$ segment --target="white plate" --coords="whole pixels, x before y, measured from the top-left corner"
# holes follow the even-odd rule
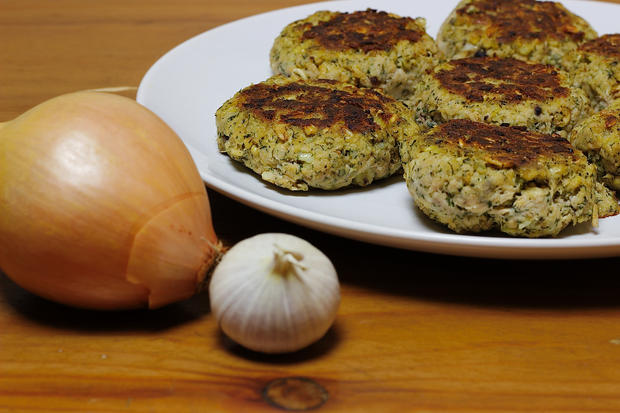
[[[334,192],[311,191],[307,193],[292,193],[263,182],[253,173],[217,151],[214,114],[218,107],[240,89],[252,83],[260,82],[271,75],[268,56],[273,40],[286,24],[322,9],[345,11],[363,10],[368,7],[413,17],[426,17],[428,34],[435,35],[444,19],[456,4],[455,0],[414,1],[410,0],[391,0],[379,2],[354,0],[317,3],[270,12],[230,23],[201,34],[177,46],[156,62],[143,78],[138,91],[137,100],[163,118],[179,135],[187,145],[207,185],[245,204],[290,221],[339,235],[369,242],[410,249],[438,253],[495,258],[573,258],[615,256],[620,255],[620,216],[601,220],[599,228],[594,230],[585,225],[567,230],[557,239],[527,239],[482,235],[457,235],[428,220],[417,211],[401,177],[395,177],[363,189],[351,189]],[[600,34],[616,32],[620,7],[612,4],[587,1],[564,1],[565,6],[590,22]]]

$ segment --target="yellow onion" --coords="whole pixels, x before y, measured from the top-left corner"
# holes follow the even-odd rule
[[[19,285],[36,294],[57,302],[79,307],[99,309],[127,309],[147,306],[153,308],[189,297],[194,293],[219,254],[206,191],[192,158],[176,134],[157,116],[131,99],[106,93],[78,92],[53,98],[37,106],[11,121],[0,124],[0,269]]]

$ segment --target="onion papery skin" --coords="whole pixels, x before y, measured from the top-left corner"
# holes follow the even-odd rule
[[[212,260],[217,239],[213,229],[209,203],[204,184],[188,151],[176,134],[157,116],[130,98],[105,93],[79,92],[53,98],[0,126],[0,268],[13,280],[27,290],[51,300],[73,306],[95,309],[128,309],[148,306],[154,308],[192,296],[204,276],[205,264]]]

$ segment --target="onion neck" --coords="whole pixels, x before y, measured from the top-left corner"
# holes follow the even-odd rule
[[[217,266],[229,248],[225,246],[219,239],[215,245],[207,241],[208,246],[205,252],[205,258],[203,263],[197,272],[196,277],[198,286],[197,291],[202,291],[207,290],[211,277]]]

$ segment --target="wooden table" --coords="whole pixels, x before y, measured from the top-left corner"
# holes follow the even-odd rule
[[[333,260],[342,282],[342,301],[337,321],[326,337],[306,350],[283,356],[266,356],[249,352],[230,342],[217,330],[205,294],[159,310],[110,313],[74,310],[29,295],[0,273],[0,412],[263,412],[278,411],[262,396],[268,383],[277,378],[303,377],[327,390],[328,398],[320,411],[513,412],[521,411],[602,412],[620,411],[620,283],[618,259],[571,261],[502,261],[440,256],[369,245],[324,234],[265,215],[210,191],[216,230],[228,245],[259,232],[280,231],[300,235],[324,251]],[[9,120],[38,103],[61,93],[107,86],[136,85],[155,59],[182,41],[219,24],[259,12],[307,2],[303,0],[174,0],[102,0],[0,0],[0,121]],[[289,394],[282,403],[292,403],[307,387]],[[311,403],[318,394],[305,394]]]

